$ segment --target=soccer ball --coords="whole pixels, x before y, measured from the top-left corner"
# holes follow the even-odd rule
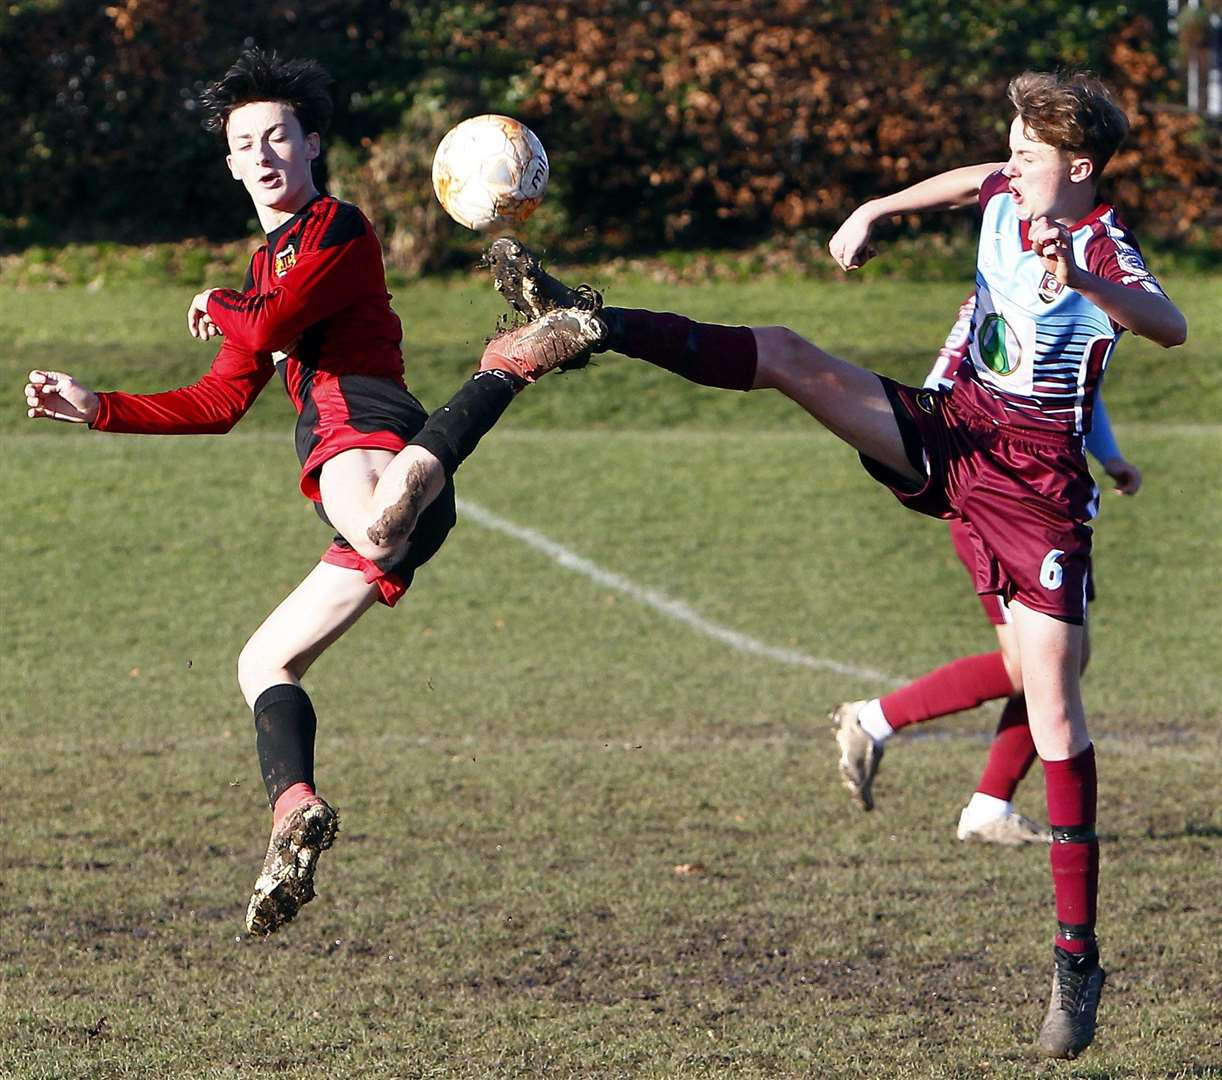
[[[435,153],[432,168],[433,187],[440,204],[455,221],[474,230],[483,230],[498,224],[516,224],[525,221],[541,201],[549,178],[549,166],[546,153],[539,139],[521,122],[506,116],[488,114],[470,118],[453,127],[442,139]]]

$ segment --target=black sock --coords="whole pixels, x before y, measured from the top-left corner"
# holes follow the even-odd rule
[[[1055,960],[1058,966],[1064,969],[1077,972],[1090,971],[1099,964],[1099,952],[1096,944],[1087,953],[1072,953],[1059,946],[1054,947]]]
[[[277,684],[259,694],[253,708],[258,755],[270,805],[274,806],[280,795],[294,784],[304,782],[314,787],[314,747],[317,723],[313,706],[306,692],[299,686],[291,684]]]
[[[492,428],[525,383],[506,372],[493,370],[477,373],[460,388],[447,404],[432,413],[410,444],[420,446],[431,452],[441,461],[447,477],[452,475],[465,458],[473,452],[481,437]]]

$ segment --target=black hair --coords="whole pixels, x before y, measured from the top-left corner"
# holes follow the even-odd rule
[[[204,128],[225,138],[229,115],[237,108],[248,103],[267,101],[284,103],[292,109],[305,134],[324,133],[330,124],[334,109],[329,90],[332,78],[316,60],[282,60],[274,51],[252,48],[244,51],[221,79],[207,87],[200,96]]]

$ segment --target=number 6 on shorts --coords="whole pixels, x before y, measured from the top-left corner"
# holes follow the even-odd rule
[[[1065,553],[1060,549],[1051,549],[1044,558],[1041,565],[1039,577],[1040,584],[1049,591],[1055,591],[1061,587],[1063,579],[1063,569],[1057,559]]]

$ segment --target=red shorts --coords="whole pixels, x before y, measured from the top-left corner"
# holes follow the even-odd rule
[[[902,504],[930,516],[962,519],[964,526],[963,558],[979,595],[993,594],[1064,621],[1082,624],[1086,610],[1092,531],[1087,523],[1096,514],[1098,493],[1089,473],[1081,439],[1005,428],[970,408],[961,394],[908,387],[881,376],[911,459],[927,476],[922,485],[911,484],[880,463],[863,456],[863,464],[874,477],[890,488]]]
[[[383,449],[397,453],[413,439],[428,418],[423,407],[398,379],[354,374],[338,376],[316,371],[311,382],[300,389],[302,403],[296,427],[296,446],[301,465],[300,488],[314,503],[319,516],[330,525],[321,503],[318,475],[327,460],[349,449]],[[456,521],[455,496],[452,480],[448,479],[442,493],[419,515],[405,559],[386,570],[364,558],[338,532],[321,561],[361,572],[367,581],[378,585],[380,602],[392,607],[410,587],[415,571],[437,552]]]

